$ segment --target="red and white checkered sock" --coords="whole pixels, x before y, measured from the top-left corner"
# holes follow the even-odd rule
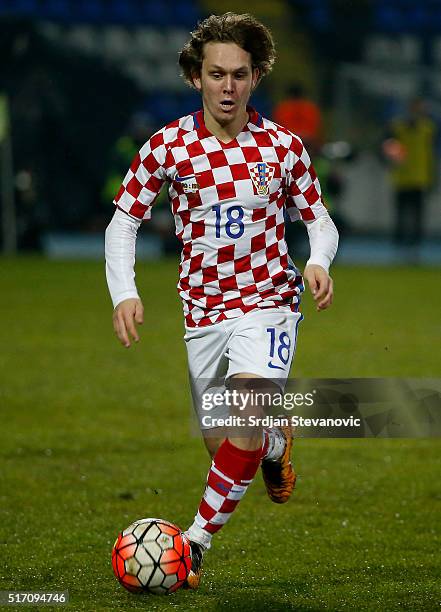
[[[209,471],[205,491],[193,523],[186,533],[191,540],[199,543],[206,548],[210,548],[212,535],[225,525],[241,500],[254,477],[260,464],[263,449],[251,450],[243,450],[233,445],[227,438],[218,449]]]

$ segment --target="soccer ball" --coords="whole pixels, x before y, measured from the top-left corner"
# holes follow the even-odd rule
[[[168,594],[180,588],[184,583],[191,568],[191,550],[189,540],[177,526],[165,520],[154,518],[146,518],[134,522],[119,534],[112,551],[112,562],[114,574],[122,585],[130,591],[135,593],[146,592],[157,594]]]

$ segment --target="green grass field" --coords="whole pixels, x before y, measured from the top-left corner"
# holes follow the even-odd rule
[[[279,507],[268,501],[259,475],[226,528],[219,533],[206,559],[204,580],[198,593],[181,591],[169,597],[135,596],[123,590],[113,577],[110,560],[112,546],[118,531],[142,516],[161,516],[185,527],[191,522],[202,492],[209,460],[199,438],[190,433],[190,404],[182,330],[182,313],[176,290],[176,261],[139,265],[138,280],[147,313],[140,344],[127,351],[118,345],[111,328],[111,309],[101,263],[49,262],[36,258],[1,260],[1,311],[0,400],[2,423],[0,479],[0,590],[70,590],[70,610],[289,610],[434,610],[440,608],[441,544],[441,445],[438,439],[400,440],[298,440],[295,449],[295,463],[300,476],[295,495],[286,506]],[[336,300],[330,312],[316,313],[308,296],[304,298],[304,314],[293,374],[306,377],[440,376],[440,318],[441,289],[438,269],[365,269],[335,267]]]

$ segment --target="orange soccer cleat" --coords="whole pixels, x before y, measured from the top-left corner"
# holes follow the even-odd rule
[[[291,461],[291,452],[293,440],[292,435],[292,427],[289,425],[282,425],[277,428],[282,432],[285,439],[285,449],[279,460],[262,460],[261,466],[263,477],[268,494],[271,500],[275,503],[286,503],[290,497],[295,487],[296,477]]]
[[[191,568],[186,581],[183,588],[192,589],[197,589],[199,586],[202,574],[202,566],[203,556],[205,549],[199,544],[195,542],[191,541],[190,542],[192,563]]]

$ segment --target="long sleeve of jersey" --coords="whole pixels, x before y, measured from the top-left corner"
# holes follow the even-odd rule
[[[319,265],[328,271],[337,251],[339,236],[338,231],[333,221],[327,212],[316,219],[305,223],[307,228],[310,245],[310,256],[306,265],[311,264]]]
[[[114,307],[124,300],[131,298],[139,298],[135,282],[135,273],[134,269],[137,232],[141,223],[141,221],[134,218],[117,208],[111,221],[106,230],[105,240],[106,277],[109,290]]]

